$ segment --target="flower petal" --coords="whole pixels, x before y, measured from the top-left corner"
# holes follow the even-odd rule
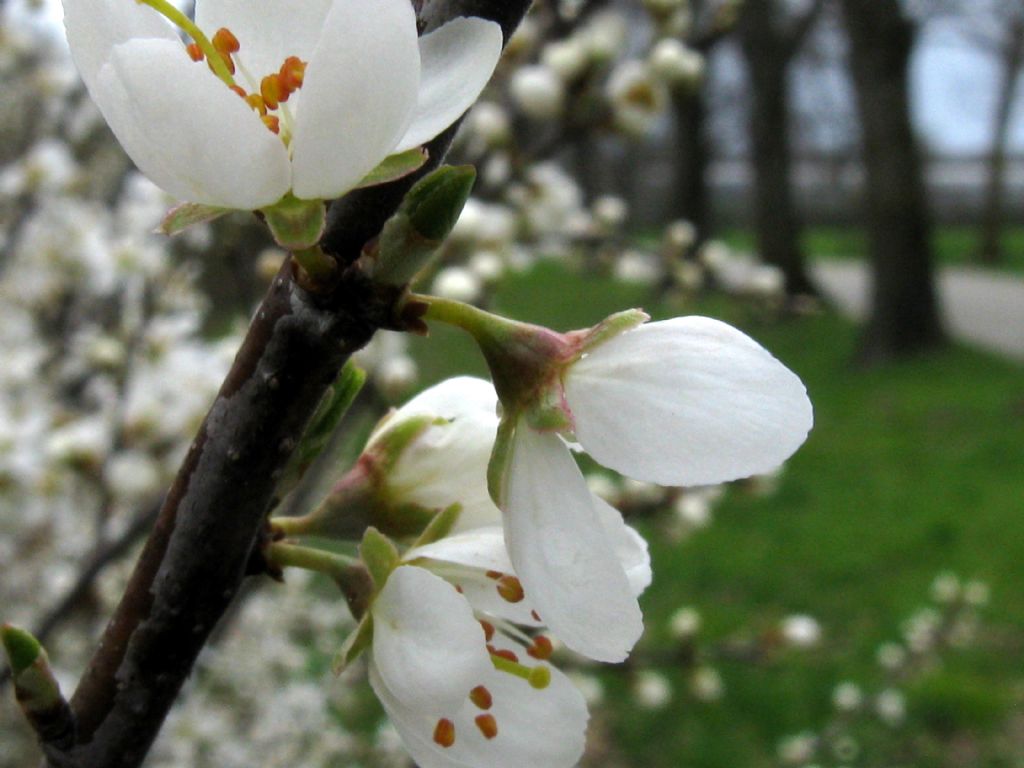
[[[686,317],[648,324],[601,343],[570,368],[565,379],[566,398],[575,420],[577,439],[595,460],[630,477],[666,485],[698,485],[718,483],[773,470],[802,444],[813,422],[811,405],[801,380],[753,340],[729,325],[705,317]]]
[[[500,26],[493,22],[478,18],[458,18],[420,38],[421,76],[415,114],[412,122],[399,144],[398,151],[411,148],[427,142],[457,120],[475,101],[491,77],[502,50],[502,35]]]
[[[643,631],[642,616],[632,589],[598,515],[592,495],[566,444],[554,433],[537,433],[520,421],[513,439],[512,453],[504,495],[504,524],[509,555],[526,593],[553,634],[572,649],[597,661],[622,662]]]
[[[387,492],[395,502],[419,505],[430,509],[447,507],[458,502],[464,507],[454,529],[458,531],[500,523],[500,513],[488,494],[486,477],[487,467],[497,428],[497,396],[491,383],[474,377],[456,377],[442,382],[420,393],[382,423],[371,437],[368,447],[391,426],[405,419],[426,416],[444,419],[443,423],[432,424],[403,452],[387,479]]]
[[[647,542],[641,535],[624,521],[621,513],[616,508],[595,495],[594,502],[600,520],[625,572],[634,595],[641,595],[651,583],[653,577]]]
[[[183,200],[214,206],[250,210],[275,203],[289,187],[289,168],[284,144],[265,127],[248,105],[208,71],[206,65],[189,60],[179,41],[138,39],[115,46],[109,63],[101,69],[93,96],[113,132],[134,162],[154,183]]]
[[[237,75],[246,89],[258,93],[260,82],[264,76],[278,72],[286,57],[295,56],[308,62],[324,28],[324,21],[334,0],[196,0],[196,24],[211,38],[220,27],[228,28],[239,41],[239,50],[232,57],[242,65]],[[292,98],[298,98],[302,92],[301,88]]]
[[[96,81],[103,66],[108,60],[114,46],[136,38],[152,38],[176,41],[180,49],[184,47],[173,26],[154,10],[139,3],[116,0],[64,0],[64,21],[71,56],[94,100]]]
[[[584,699],[568,678],[557,669],[550,667],[551,681],[546,688],[537,690],[521,679],[493,669],[481,682],[492,695],[493,705],[488,711],[497,726],[497,735],[486,740],[474,719],[484,713],[467,699],[458,710],[448,712],[435,708],[426,711],[408,707],[396,699],[383,683],[378,670],[370,665],[370,682],[416,763],[422,768],[569,768],[576,764],[583,752],[588,715]],[[455,742],[445,749],[433,741],[434,727],[441,716],[450,719],[455,726]],[[522,659],[528,659],[524,648],[498,635],[494,641],[499,648],[511,650]]]
[[[310,58],[302,89],[302,103],[297,115],[293,137],[293,192],[303,199],[336,198],[356,185],[375,166],[393,152],[408,125],[415,107],[420,71],[415,14],[408,0],[336,0],[324,21],[321,37]]]
[[[492,666],[485,647],[485,636],[467,601],[447,582],[421,568],[402,565],[392,573],[374,603],[372,610],[374,629],[372,645],[373,659],[384,683],[394,696],[406,706],[417,709],[456,707]]]

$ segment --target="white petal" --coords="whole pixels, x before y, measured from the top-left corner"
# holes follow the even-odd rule
[[[638,532],[624,522],[622,514],[616,509],[601,498],[594,496],[594,503],[602,524],[625,572],[634,595],[639,596],[652,582],[652,571],[647,542]]]
[[[455,707],[491,668],[483,631],[466,600],[447,582],[421,568],[402,565],[391,574],[372,607],[374,626],[372,646],[373,659],[385,684],[395,697],[408,707],[419,709]]]
[[[753,340],[729,325],[704,317],[688,317],[647,324],[602,343],[570,368],[565,381],[566,398],[575,418],[577,439],[595,460],[632,478],[667,485],[695,485],[712,484],[773,470],[803,443],[814,419],[802,381]]]
[[[572,768],[583,754],[587,716],[585,700],[568,678],[556,669],[551,667],[551,684],[542,690],[533,689],[525,680],[494,670],[481,682],[492,693],[493,704],[489,712],[495,717],[498,733],[489,741],[482,736],[474,721],[482,712],[467,700],[457,711],[447,712],[436,709],[430,713],[406,707],[388,691],[375,667],[370,665],[370,682],[416,763],[421,768]],[[445,716],[455,724],[455,743],[445,749],[434,743],[432,736],[437,720]],[[523,647],[496,636],[495,642],[499,647],[513,650],[521,659],[528,658]]]
[[[556,434],[540,434],[521,423],[516,431],[506,483],[504,517],[507,544],[511,560],[527,594],[547,626],[568,647],[595,660],[616,662],[624,659],[643,631],[641,612],[625,574],[601,522],[590,491],[569,450]]]
[[[114,47],[110,62],[100,71],[94,98],[113,132],[134,162],[154,183],[183,200],[215,206],[252,210],[276,202],[289,188],[289,171],[286,151],[281,141],[264,126],[254,112],[202,64],[190,61],[180,42],[140,38]]]
[[[286,58],[293,55],[308,62],[324,28],[324,21],[334,0],[196,0],[196,24],[211,38],[220,27],[227,27],[239,41],[239,51],[232,56],[246,69],[235,74],[248,90],[257,92],[262,77],[278,72]],[[294,108],[296,98],[302,94],[302,89],[287,103]]]
[[[184,48],[174,28],[167,20],[153,9],[136,2],[125,2],[121,0],[64,0],[64,20],[70,52],[73,60],[94,99],[96,82],[100,71],[109,58],[114,46],[136,38],[152,38],[179,41],[179,48]]]
[[[415,504],[428,508],[445,508],[458,501],[464,507],[455,528],[459,531],[486,525],[500,524],[500,515],[487,490],[486,471],[498,424],[496,413],[497,399],[493,386],[487,381],[471,377],[456,377],[429,388],[411,400],[380,425],[369,441],[369,447],[390,428],[406,419],[425,416],[446,420],[430,426],[403,452],[387,479],[387,492],[394,502]]]
[[[302,99],[293,136],[293,191],[297,197],[307,199],[336,198],[351,188],[396,148],[410,121],[415,107],[420,71],[415,15],[409,0],[336,0],[324,21],[322,36],[311,56],[301,91]]]
[[[491,77],[502,50],[502,35],[500,26],[493,22],[478,18],[459,18],[420,38],[421,80],[413,122],[399,144],[398,150],[408,149],[427,142],[457,120],[475,101]]]
[[[504,533],[500,525],[473,529],[444,538],[434,543],[410,550],[403,557],[408,563],[420,558],[426,558],[434,562],[428,568],[458,587],[475,611],[489,614],[523,626],[539,627],[542,623],[534,617],[535,607],[528,597],[514,603],[505,600],[498,591],[496,581],[484,574],[491,572],[514,575],[514,570],[504,544]]]

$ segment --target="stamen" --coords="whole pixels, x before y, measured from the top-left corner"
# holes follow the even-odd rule
[[[499,649],[491,645],[487,645],[488,650],[492,656],[500,657],[508,660],[512,662],[518,663],[518,657],[513,651],[506,649]]]
[[[451,747],[455,741],[455,724],[449,719],[443,718],[438,720],[433,735],[434,742],[445,748]]]
[[[226,28],[222,27],[213,35],[212,44],[217,51],[225,55],[237,52],[240,48],[240,44],[238,40],[232,32]]]
[[[523,588],[518,578],[508,575],[506,575],[497,580],[497,590],[500,596],[509,603],[517,603],[523,600],[525,596]]]
[[[531,668],[510,660],[500,652],[496,653],[492,651],[491,658],[493,666],[499,671],[513,675],[527,681],[534,689],[544,689],[550,684],[551,678],[550,668],[544,665]]]
[[[204,55],[202,49],[195,43],[191,43],[186,46],[186,50],[191,59],[195,62],[203,61]]]
[[[491,708],[493,701],[492,695],[486,687],[481,685],[472,689],[469,696],[470,700],[480,709],[486,710]]]
[[[487,642],[490,642],[494,635],[496,631],[494,625],[489,622],[484,620],[480,620],[479,622],[484,630],[485,634],[485,638]]]
[[[276,134],[280,133],[280,121],[277,116],[269,115],[262,115],[261,119],[267,127],[272,132]]]
[[[217,74],[217,67],[214,62],[215,60],[219,60],[230,75],[234,75],[236,70],[234,61],[228,54],[217,51],[216,53],[216,57],[210,57],[208,60],[208,64],[211,70],[215,74]],[[232,83],[228,83],[230,87],[233,83],[233,80]]]
[[[489,740],[495,738],[498,733],[497,724],[493,715],[489,714],[482,714],[475,717],[475,722],[478,728],[484,737]]]
[[[504,575],[501,571],[489,570],[485,572],[485,576],[490,579],[494,580],[498,580]]]
[[[228,68],[220,57],[219,53],[211,42],[189,17],[167,0],[136,0],[141,4],[147,5],[155,10],[188,34],[205,55],[212,71],[224,82],[229,85],[235,84],[232,77],[233,69]]]
[[[248,95],[239,85],[233,85],[228,87],[242,98],[247,100]]]
[[[295,56],[289,56],[282,65],[279,74],[281,82],[288,94],[297,90],[302,86],[304,79],[304,74],[307,64]]]
[[[267,109],[262,98],[259,94],[248,94],[244,98],[250,106],[262,116],[267,114]]]
[[[552,642],[547,636],[539,635],[533,639],[533,645],[527,649],[528,655],[539,660],[546,660],[550,658],[554,651]]]
[[[279,76],[276,73],[263,78],[260,85],[260,93],[267,107],[272,110],[277,108],[283,94]]]

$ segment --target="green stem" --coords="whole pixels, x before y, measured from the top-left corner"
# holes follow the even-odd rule
[[[408,300],[427,305],[427,309],[424,318],[461,328],[478,340],[485,337],[493,336],[495,328],[506,328],[510,330],[521,324],[460,301],[422,294],[411,294]]]
[[[338,581],[347,579],[353,568],[363,568],[362,564],[358,559],[313,548],[279,542],[270,543],[265,555],[269,562],[281,567],[295,567],[325,574]]]
[[[219,51],[214,47],[212,43],[191,19],[166,0],[136,0],[139,2],[152,8],[185,31],[196,43],[203,52],[215,74],[229,86],[235,85],[234,79],[223,60]]]

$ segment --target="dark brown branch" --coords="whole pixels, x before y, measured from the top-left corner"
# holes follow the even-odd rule
[[[285,263],[259,307],[235,361],[172,486],[124,594],[71,701],[79,723],[79,743],[72,751],[50,757],[51,765],[81,768],[131,768],[142,763],[195,659],[242,584],[251,553],[264,528],[266,513],[275,493],[276,478],[288,460],[318,402],[349,356],[370,339],[377,329],[391,326],[395,293],[381,293],[352,266],[366,242],[376,236],[415,178],[354,193],[332,205],[324,246],[339,262],[341,277],[332,289],[312,295],[297,283],[290,261]],[[478,15],[501,22],[506,41],[528,8],[530,0],[436,0],[423,9],[428,30],[458,15]],[[454,127],[430,143],[431,167],[441,161],[454,132]]]

